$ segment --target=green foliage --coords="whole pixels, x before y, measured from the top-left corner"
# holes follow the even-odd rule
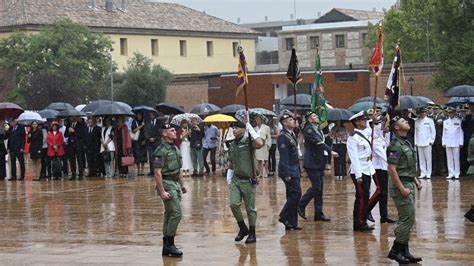
[[[117,100],[125,102],[133,106],[143,104],[153,106],[158,103],[163,102],[166,96],[166,86],[172,81],[173,77],[172,73],[158,65],[153,65],[153,60],[139,53],[134,53],[133,57],[127,61],[127,68],[124,73],[119,74],[114,77],[118,85],[116,86]]]
[[[102,84],[108,79],[110,65],[109,52],[112,46],[111,40],[102,34],[92,32],[88,28],[68,20],[64,20],[44,28],[35,34],[15,33],[9,37],[0,41],[0,63],[2,67],[15,69],[17,76],[16,87],[8,97],[12,101],[22,104],[29,109],[40,109],[45,107],[48,103],[56,101],[64,101],[73,104],[84,103],[86,98],[95,99],[100,95],[103,89]]]

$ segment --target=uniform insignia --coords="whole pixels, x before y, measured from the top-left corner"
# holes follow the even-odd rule
[[[398,152],[389,152],[389,154],[388,158],[391,159],[397,159],[399,156]]]
[[[454,125],[459,126],[461,124],[457,123],[454,123]]]
[[[153,164],[162,164],[162,157],[160,156],[154,156]]]
[[[424,125],[429,125],[429,123],[424,123]]]

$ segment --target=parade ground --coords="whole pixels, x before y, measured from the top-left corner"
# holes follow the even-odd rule
[[[234,243],[237,227],[228,204],[228,187],[223,177],[186,178],[188,193],[182,197],[183,216],[176,239],[177,246],[183,250],[184,255],[181,259],[161,257],[162,241],[161,234],[163,203],[154,190],[155,181],[147,176],[125,180],[92,178],[80,181],[42,181],[0,182],[0,265],[72,265],[76,264],[181,265],[300,265],[333,264],[343,265],[366,264],[376,265],[393,263],[386,257],[394,237],[393,233],[394,225],[384,224],[380,225],[378,207],[373,210],[376,228],[372,233],[352,232],[352,215],[354,188],[349,178],[341,181],[325,177],[324,211],[332,222],[299,221],[303,231],[285,231],[284,226],[278,223],[278,214],[285,200],[285,190],[283,182],[277,178],[262,179],[258,187],[256,203],[258,209],[257,244]],[[416,224],[410,243],[411,253],[423,256],[423,263],[427,265],[466,265],[474,262],[474,224],[462,217],[474,201],[474,179],[465,177],[455,181],[448,181],[440,177],[435,177],[430,181],[422,180],[423,188],[416,196]],[[389,198],[389,217],[396,218],[396,209]],[[309,185],[307,178],[303,178],[302,186],[305,190]],[[307,210],[308,217],[313,217],[312,203]]]

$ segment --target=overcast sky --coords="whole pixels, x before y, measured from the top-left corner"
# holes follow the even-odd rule
[[[294,11],[294,0],[199,0],[156,0],[158,1],[179,3],[200,11],[204,11],[208,14],[236,23],[239,17],[242,23],[261,22],[268,16],[268,21],[283,20],[289,20],[291,15]],[[319,11],[323,14],[333,8],[344,8],[364,10],[371,10],[375,8],[380,11],[384,8],[388,8],[394,4],[397,0],[296,0],[296,14],[298,18],[316,18]]]

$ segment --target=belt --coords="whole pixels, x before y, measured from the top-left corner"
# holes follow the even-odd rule
[[[163,174],[162,179],[167,180],[174,181],[178,181],[178,177],[180,176],[177,175],[164,175]]]
[[[367,161],[368,162],[372,159],[369,157],[365,157],[367,158],[359,158],[359,160],[363,161]]]
[[[248,180],[251,178],[249,177],[240,176],[235,174],[235,177],[236,175],[237,179],[242,180]]]
[[[401,180],[409,182],[414,182],[414,177],[406,176],[399,176],[400,180]]]

